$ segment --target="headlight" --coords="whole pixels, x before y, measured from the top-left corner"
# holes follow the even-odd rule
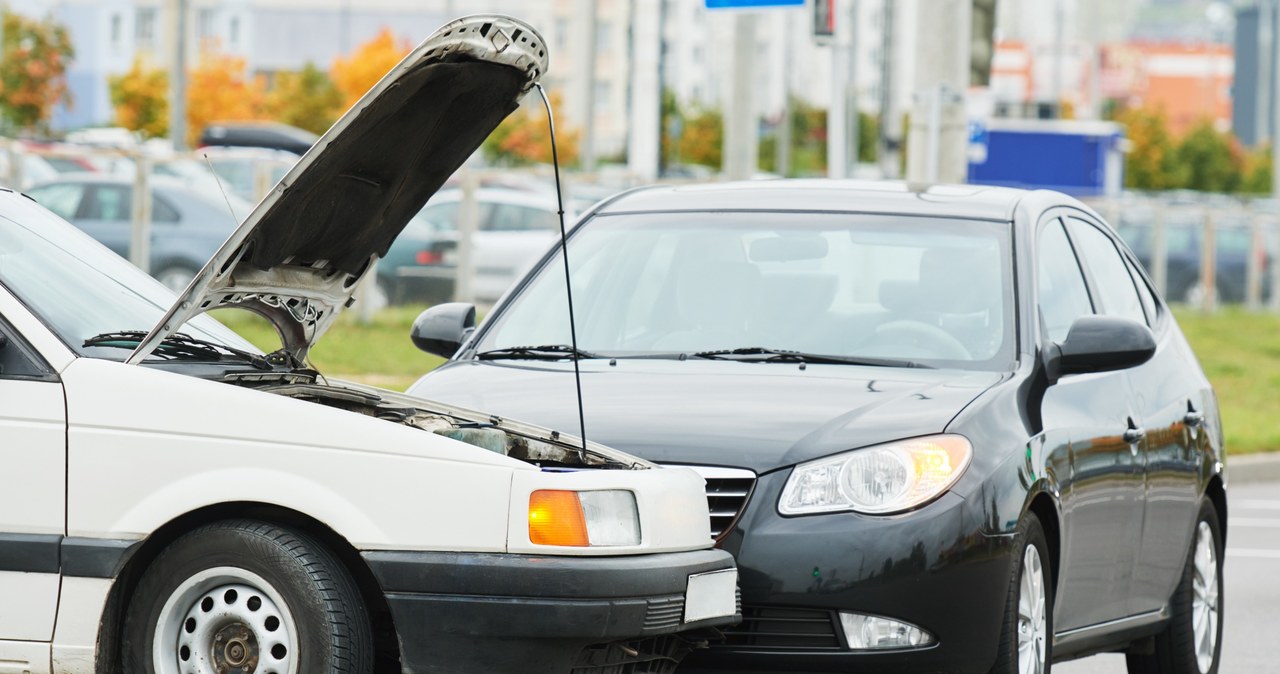
[[[849,510],[870,514],[889,514],[913,508],[936,498],[953,485],[971,462],[972,447],[968,440],[960,435],[938,435],[912,439],[856,450],[828,458],[798,465],[793,471],[781,495],[778,511],[785,516]]]
[[[606,490],[581,492],[557,490],[538,490],[530,495],[528,516],[530,540],[533,544],[576,547],[640,545],[640,531],[637,506],[634,493],[624,490]]]

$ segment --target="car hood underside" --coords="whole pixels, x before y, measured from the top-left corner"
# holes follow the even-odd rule
[[[279,330],[285,350],[299,363],[340,310],[351,303],[357,285],[409,221],[514,108],[546,69],[546,50],[540,36],[527,25],[502,16],[475,16],[451,22],[421,44],[364,96],[299,161],[235,231],[129,359],[138,363],[160,342],[195,315],[214,308],[236,306],[265,315]]]

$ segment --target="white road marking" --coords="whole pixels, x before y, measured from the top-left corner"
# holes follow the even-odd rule
[[[1229,518],[1228,522],[1229,526],[1238,527],[1269,528],[1280,528],[1280,518],[1276,519],[1256,518]]]
[[[1275,510],[1280,511],[1280,500],[1260,500],[1254,499],[1252,500],[1236,500],[1228,502],[1228,508],[1234,510],[1238,509],[1253,510]]]
[[[1249,558],[1268,559],[1280,559],[1280,550],[1249,549],[1231,548],[1227,548],[1227,557]]]

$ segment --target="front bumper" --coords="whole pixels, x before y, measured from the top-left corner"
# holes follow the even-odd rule
[[[739,622],[741,615],[683,623],[685,590],[690,575],[734,568],[732,556],[718,549],[686,552],[614,557],[560,557],[481,553],[371,551],[362,553],[385,593],[400,640],[403,672],[433,673],[568,672],[585,649],[601,644],[667,635]]]
[[[763,672],[841,672],[910,674],[944,672],[951,674],[987,672],[994,662],[1011,570],[1012,537],[983,534],[984,508],[951,492],[913,512],[892,516],[865,516],[849,512],[785,518],[777,513],[778,497],[790,471],[762,475],[740,521],[721,543],[738,561],[745,622],[728,630],[727,643],[690,654],[679,673],[704,671]],[[902,651],[849,651],[837,615],[841,611],[881,616],[914,624],[930,632],[938,641],[934,646]]]

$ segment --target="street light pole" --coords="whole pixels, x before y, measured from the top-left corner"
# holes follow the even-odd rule
[[[743,11],[734,15],[733,54],[733,76],[731,84],[731,102],[726,112],[723,156],[724,170],[730,180],[747,180],[756,172],[758,146],[755,101],[756,101],[754,63],[757,15],[753,12]]]
[[[187,71],[186,63],[187,43],[187,17],[189,0],[173,0],[172,9],[175,13],[171,66],[170,85],[170,137],[176,152],[187,149],[186,107]]]

